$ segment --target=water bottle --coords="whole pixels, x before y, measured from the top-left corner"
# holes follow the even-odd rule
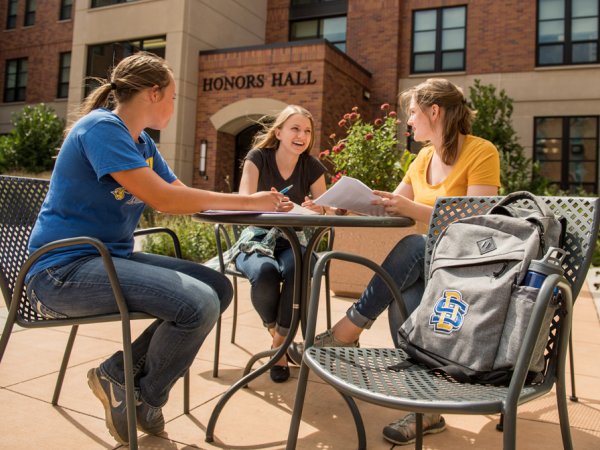
[[[531,260],[528,271],[524,280],[523,285],[540,289],[546,277],[551,274],[563,274],[562,262],[567,253],[562,249],[551,246],[545,256],[539,260]],[[555,297],[558,293],[558,286],[554,290]]]

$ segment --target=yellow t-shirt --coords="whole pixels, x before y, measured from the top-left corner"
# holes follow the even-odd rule
[[[487,185],[500,186],[500,169],[499,154],[495,146],[487,140],[471,135],[466,135],[458,158],[446,179],[439,184],[431,185],[427,182],[427,170],[435,149],[431,145],[423,148],[411,164],[403,181],[413,187],[414,202],[433,206],[438,197],[453,196],[465,196],[470,185]]]

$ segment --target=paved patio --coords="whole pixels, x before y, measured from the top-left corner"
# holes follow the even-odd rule
[[[80,326],[58,408],[50,404],[56,376],[68,334],[68,329],[14,330],[0,369],[0,449],[86,449],[119,448],[105,427],[102,406],[87,387],[86,372],[120,347],[120,332],[118,324]],[[299,369],[293,366],[290,382],[274,385],[266,373],[234,395],[225,408],[216,427],[214,445],[204,441],[207,422],[220,395],[238,378],[250,355],[267,348],[269,339],[249,301],[247,282],[241,282],[241,296],[236,345],[229,343],[232,308],[225,314],[219,378],[212,378],[214,334],[210,335],[191,368],[191,411],[189,415],[182,414],[182,385],[178,382],[164,411],[167,423],[163,436],[140,436],[140,448],[153,449],[221,448],[236,449],[284,449]],[[594,295],[586,285],[575,306],[574,335],[578,403],[568,402],[575,449],[600,449],[600,323],[598,314],[600,286]],[[298,445],[301,449],[356,449],[356,435],[351,417],[343,400],[333,389],[311,375]],[[448,431],[425,438],[425,448],[458,450],[502,448],[502,435],[494,429],[499,416],[447,415]],[[562,449],[555,398],[549,394],[519,409],[518,449]],[[358,402],[365,421],[369,449],[388,449],[393,448],[381,436],[381,427],[398,416],[399,412]],[[385,316],[361,337],[361,346],[387,346],[391,344]],[[335,319],[349,306],[350,299],[334,297],[333,312]],[[600,271],[592,271],[589,287],[600,281]],[[0,307],[0,326],[6,317],[6,307]],[[147,324],[138,321],[134,326],[134,335]]]

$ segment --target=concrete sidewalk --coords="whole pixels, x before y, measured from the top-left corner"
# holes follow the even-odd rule
[[[74,347],[58,407],[50,404],[57,373],[68,334],[68,329],[14,330],[0,368],[0,449],[86,449],[119,448],[105,427],[102,406],[87,387],[86,371],[120,348],[120,324],[82,325]],[[241,294],[236,345],[229,342],[232,320],[232,307],[224,315],[219,378],[212,378],[214,332],[210,335],[191,367],[191,414],[182,415],[182,383],[177,383],[164,410],[167,423],[163,436],[140,436],[140,448],[155,449],[219,448],[246,449],[284,449],[295,393],[298,368],[292,366],[292,377],[288,383],[273,384],[266,373],[234,395],[224,409],[216,426],[214,444],[205,443],[205,430],[211,413],[220,395],[239,378],[250,355],[268,348],[270,340],[250,302],[248,284],[240,281]],[[568,402],[575,449],[599,449],[600,444],[600,322],[591,291],[587,286],[577,300],[574,319],[575,360],[578,402]],[[298,445],[302,449],[356,449],[356,434],[350,413],[340,395],[311,374]],[[502,447],[502,435],[494,429],[499,416],[446,415],[448,429],[440,434],[425,437],[425,448],[458,450],[471,449],[498,449]],[[519,409],[518,449],[562,449],[555,397],[549,394]],[[399,416],[400,412],[358,402],[365,423],[369,449],[388,449],[393,447],[381,437],[381,427]],[[361,336],[361,346],[391,346],[385,316]],[[334,321],[344,313],[352,300],[334,297],[333,304]],[[134,335],[140,332],[148,323],[139,321],[134,324]],[[0,306],[0,326],[4,323],[6,309]],[[325,330],[324,319],[318,330]]]

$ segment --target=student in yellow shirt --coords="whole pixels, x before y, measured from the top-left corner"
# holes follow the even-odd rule
[[[405,177],[392,193],[375,191],[381,198],[377,203],[384,205],[387,213],[393,215],[410,217],[419,222],[428,223],[437,197],[444,196],[496,196],[500,185],[500,168],[498,151],[491,142],[470,134],[475,114],[467,105],[462,90],[446,79],[430,79],[400,94],[400,103],[408,107],[408,123],[411,127],[414,139],[425,144],[411,165]],[[358,346],[358,339],[363,330],[369,328],[376,318],[389,306],[390,328],[395,343],[399,322],[398,310],[388,289],[380,278],[375,275],[356,303],[349,308],[345,316],[330,329],[315,338],[314,347]],[[422,235],[411,235],[401,240],[388,255],[382,265],[397,283],[409,314],[417,308],[424,291],[424,261],[426,237]],[[397,444],[406,444],[414,442],[416,433],[415,414],[411,413],[385,427],[383,433],[386,439]],[[438,414],[423,414],[424,434],[442,432],[445,428],[444,419]]]

